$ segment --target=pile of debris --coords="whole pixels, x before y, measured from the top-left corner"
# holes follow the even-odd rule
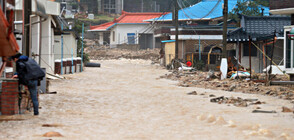
[[[111,48],[107,47],[109,46],[97,46],[95,47],[87,47],[85,50],[86,53],[89,54],[90,59],[95,60],[101,60],[118,59],[122,58],[131,59],[138,59],[151,60],[155,63],[159,63],[159,53],[160,49],[151,49],[135,51],[125,49]]]
[[[294,92],[293,87],[275,86],[266,86],[266,84],[259,81],[263,81],[264,75],[262,74],[255,74],[256,80],[240,79],[233,80],[229,79],[224,80],[220,80],[220,74],[216,74],[215,72],[211,71],[207,72],[197,71],[173,71],[173,72],[160,77],[161,78],[171,79],[172,80],[179,81],[179,86],[186,87],[194,87],[205,88],[209,89],[222,90],[234,92],[238,92],[256,94],[260,94],[272,96],[276,96],[283,99],[290,100],[294,103]],[[278,76],[273,80],[282,80],[286,78],[282,76]]]
[[[209,101],[212,102],[220,104],[233,104],[234,106],[241,107],[246,107],[250,105],[266,104],[265,103],[265,102],[258,101],[258,99],[243,99],[239,97],[235,98],[236,97],[230,97],[230,98],[222,96],[221,97],[213,98]]]

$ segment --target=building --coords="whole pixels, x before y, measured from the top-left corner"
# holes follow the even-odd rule
[[[121,16],[119,18],[115,19],[111,22],[110,22],[95,26],[91,26],[89,32],[98,32],[99,34],[99,44],[103,44],[105,39],[104,38],[104,34],[109,34],[109,38],[110,42],[109,43],[112,48],[126,46],[134,46],[135,48],[142,49],[147,49],[147,48],[151,49],[155,48],[154,31],[154,27],[151,23],[144,21],[150,19],[159,17],[164,13],[133,13],[125,12],[123,11]]]
[[[37,1],[32,1],[32,7],[31,26],[31,56],[39,63],[42,68],[46,68],[46,71],[50,73],[54,73],[54,29],[56,28],[60,28],[60,24],[59,26],[54,17],[59,15],[60,13],[60,3],[47,0],[39,0]],[[16,22],[21,23],[22,23],[23,17],[23,0],[16,0],[15,13],[15,18]],[[22,24],[18,24],[20,25],[16,25],[15,29],[21,32],[22,32]],[[21,49],[19,50],[23,50],[22,44],[22,40],[19,40],[18,43]],[[44,9],[41,11],[46,12],[41,15],[38,14],[39,10],[40,9]]]
[[[266,56],[272,58],[274,63],[282,65],[283,63],[284,49],[283,45],[284,39],[284,26],[290,25],[291,21],[290,17],[284,16],[248,16],[240,15],[241,23],[241,27],[235,30],[228,33],[228,37],[227,42],[230,44],[236,44],[236,50],[235,55],[238,60],[243,67],[248,68],[250,67],[249,57],[251,57],[251,69],[258,73],[262,73],[264,69],[268,67],[271,62]],[[249,38],[251,42],[252,42],[258,46],[251,45],[251,49],[249,49]],[[273,55],[271,54],[273,50]],[[251,52],[248,51],[251,50]]]
[[[179,33],[178,40],[179,38],[178,53],[178,58],[184,62],[188,60],[186,59],[192,55],[193,55],[193,59],[204,61],[205,64],[211,64],[210,61],[215,62],[208,59],[208,52],[200,54],[205,50],[209,50],[209,48],[222,47],[222,43],[223,37],[222,38],[223,30],[223,0],[202,0],[202,1],[192,6],[185,8],[184,9],[182,5],[178,6],[182,9],[178,11],[179,29]],[[147,20],[151,22],[155,21],[157,26],[155,32],[155,36],[156,40],[175,39],[175,28],[173,22],[173,15],[174,14],[170,13],[155,19]],[[228,0],[228,12],[232,11],[237,6],[238,0]],[[228,20],[228,31],[232,31],[238,26],[236,21],[232,20]],[[269,15],[269,8],[260,6],[260,12],[263,7],[265,15]],[[229,44],[227,47],[228,50],[234,50],[235,47],[234,44]],[[215,56],[213,60],[217,60]]]
[[[294,80],[294,75],[293,77],[294,71],[294,52],[293,54],[294,48],[294,43],[291,36],[293,36],[294,22],[294,4],[292,0],[283,0],[283,2],[282,2],[279,0],[270,0],[270,11],[272,14],[283,15],[291,16],[291,25],[289,26],[285,26],[284,29],[284,65],[286,73],[290,74],[291,78],[291,80]]]

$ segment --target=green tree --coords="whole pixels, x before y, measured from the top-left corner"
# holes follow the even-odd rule
[[[83,22],[79,20],[75,20],[75,24],[73,28],[79,36],[83,36],[82,35],[82,28]],[[84,48],[88,47],[84,44],[86,44],[85,40],[83,43],[82,41],[82,38],[81,37],[78,39],[77,46],[77,56],[80,57],[81,57],[82,47],[83,46],[84,46]],[[89,55],[84,52],[83,53],[83,62],[89,62]],[[85,27],[84,29],[84,34],[85,32]],[[86,25],[87,24],[83,25],[86,26]],[[82,42],[83,44],[82,46]]]
[[[236,6],[238,7],[234,9],[229,13],[229,18],[232,19],[234,19],[238,21],[240,20],[238,14],[242,14],[248,16],[260,16],[262,15],[262,11],[260,10],[262,7],[263,6],[269,6],[269,0],[245,0],[241,1],[238,1]]]

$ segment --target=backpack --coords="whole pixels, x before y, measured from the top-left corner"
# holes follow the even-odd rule
[[[34,60],[30,58],[29,57],[27,61],[23,61],[24,65],[25,63],[26,71],[26,76],[25,74],[26,80],[42,80],[45,76],[46,75],[43,69],[42,70],[38,63]]]

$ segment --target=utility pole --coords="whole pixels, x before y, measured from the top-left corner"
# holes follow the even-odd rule
[[[30,18],[32,5],[31,0],[23,0],[23,36],[22,40],[23,38],[22,47],[22,53],[27,56],[30,57],[31,57],[31,53],[30,38],[30,25],[29,27],[30,22]]]
[[[220,70],[221,72],[221,79],[223,80],[227,78],[228,67],[227,54],[227,47],[226,49],[227,41],[227,27],[228,11],[228,0],[224,0],[223,11],[223,23],[224,21],[223,28],[223,48],[221,64]]]
[[[83,70],[83,61],[84,61],[83,57],[84,45],[83,40],[84,42],[84,22],[82,25],[82,44],[81,57],[82,61],[81,59],[81,73]]]
[[[227,58],[227,27],[228,11],[228,0],[224,0],[223,13],[223,20],[224,24],[223,25],[223,56],[222,54],[223,58]]]
[[[178,5],[178,1],[176,0],[174,0],[174,8],[175,8],[174,12],[175,16],[174,16],[176,32],[175,35],[175,58],[177,61],[178,57],[178,29],[179,25],[178,20],[178,9],[179,11]]]
[[[63,72],[63,47],[64,43],[63,40],[64,42],[63,37],[63,23],[61,26],[61,32],[62,30],[61,37],[61,75],[65,74]]]

